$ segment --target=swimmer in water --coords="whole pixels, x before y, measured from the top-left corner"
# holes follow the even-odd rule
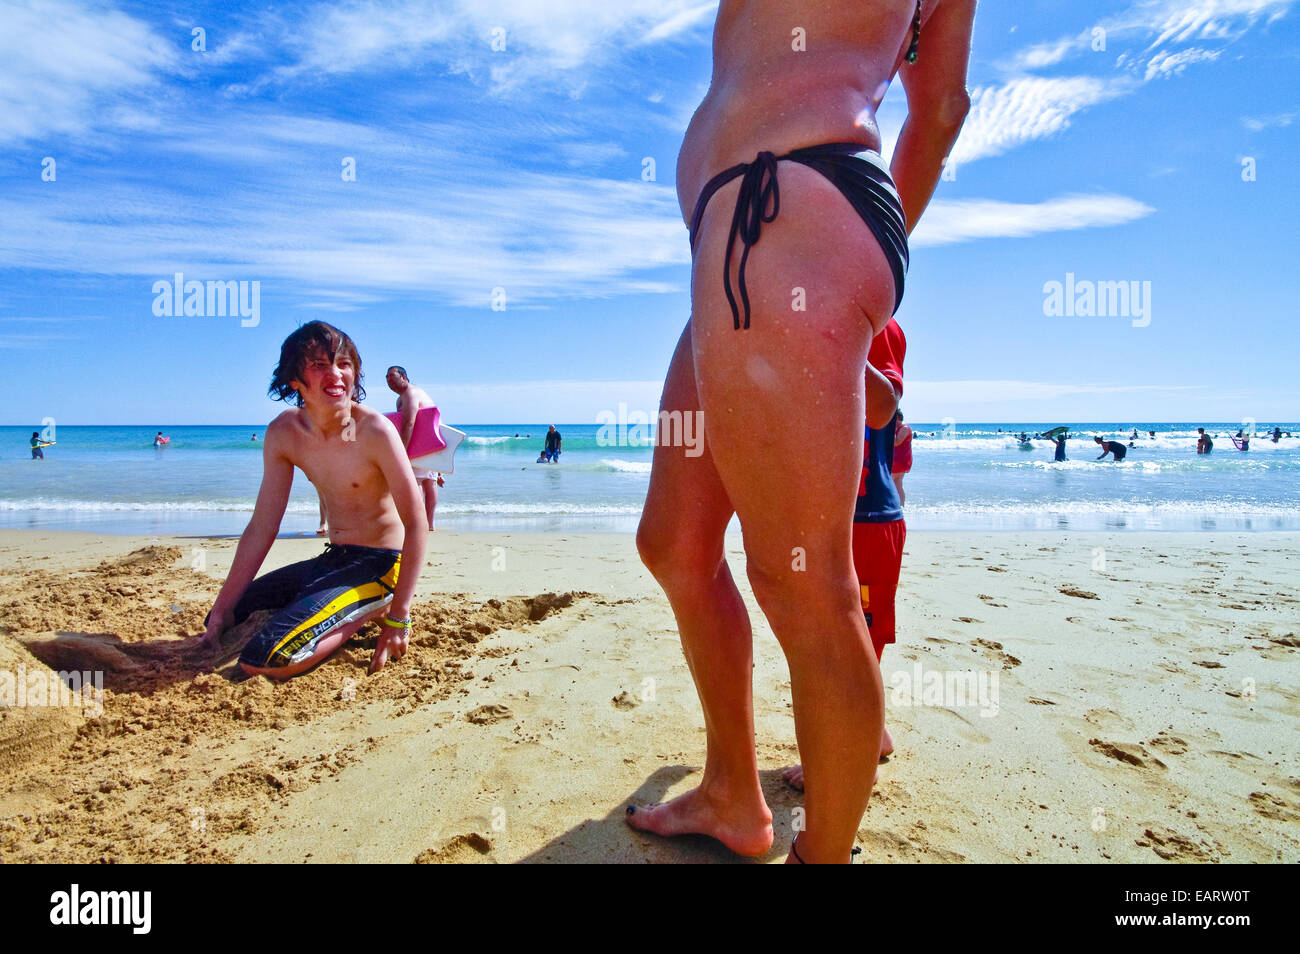
[[[1094,438],[1095,442],[1103,447],[1103,452],[1096,460],[1104,459],[1108,455],[1113,455],[1113,460],[1117,463],[1123,460],[1127,452],[1125,445],[1117,441],[1112,440],[1108,441],[1099,436]]]

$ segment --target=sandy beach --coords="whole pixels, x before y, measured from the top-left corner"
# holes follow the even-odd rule
[[[0,862],[652,862],[741,860],[707,838],[665,840],[631,831],[623,821],[626,804],[657,801],[695,784],[705,752],[701,716],[667,600],[639,563],[631,535],[436,533],[419,586],[412,653],[374,677],[365,675],[376,633],[370,627],[319,669],[283,685],[240,678],[230,660],[205,656],[192,640],[234,554],[235,540],[6,531],[0,534],[0,671],[82,670],[103,672],[103,708],[29,705],[0,708]],[[909,536],[899,597],[899,643],[885,652],[886,718],[896,743],[858,835],[867,862],[1299,862],[1300,597],[1293,566],[1300,534],[915,533]],[[779,772],[797,759],[785,662],[745,583],[737,536],[728,548],[755,622],[758,757],[778,836],[767,862],[783,860],[802,801]],[[278,540],[263,571],[315,554],[318,539]]]

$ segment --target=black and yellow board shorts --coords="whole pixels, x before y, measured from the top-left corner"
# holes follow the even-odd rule
[[[258,668],[279,668],[310,658],[323,635],[390,604],[399,573],[401,551],[330,543],[319,557],[269,572],[251,583],[235,607],[233,623],[239,624],[255,611],[274,610],[278,611],[249,642],[241,654],[240,662]]]

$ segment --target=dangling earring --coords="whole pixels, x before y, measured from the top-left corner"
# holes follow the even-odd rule
[[[918,59],[919,41],[921,25],[921,0],[917,0],[917,4],[912,24],[912,37],[910,45],[905,57],[906,61],[910,64],[915,64]]]

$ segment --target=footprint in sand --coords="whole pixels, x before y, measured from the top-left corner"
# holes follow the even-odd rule
[[[483,725],[491,724],[514,717],[512,711],[508,706],[502,704],[481,705],[465,715],[467,720],[474,724]]]
[[[1058,592],[1065,595],[1083,599],[1096,600],[1101,599],[1097,594],[1070,585],[1058,586]]]
[[[1084,720],[1090,724],[1108,732],[1128,731],[1132,730],[1132,724],[1125,718],[1112,710],[1104,708],[1094,708],[1084,713]]]
[[[640,704],[640,700],[629,691],[624,691],[612,698],[611,703],[615,708],[625,711],[630,710],[636,707]]]
[[[1007,604],[998,602],[992,597],[986,594],[978,594],[978,598],[986,604],[992,607],[1002,608],[1006,608]]]
[[[456,835],[437,849],[426,849],[416,856],[413,863],[418,864],[448,864],[472,862],[482,860],[491,850],[491,842],[484,836],[477,833]]]
[[[1258,791],[1251,793],[1248,799],[1256,813],[1267,819],[1290,822],[1300,821],[1300,805],[1289,802],[1284,798],[1273,794]]]
[[[1162,730],[1153,738],[1149,740],[1147,744],[1168,755],[1181,755],[1187,751],[1188,745],[1185,741]]]
[[[1121,762],[1141,768],[1152,767],[1165,768],[1164,763],[1154,757],[1144,748],[1140,745],[1135,743],[1114,743],[1094,738],[1089,740],[1089,744],[1100,753]]]
[[[1021,661],[1012,655],[1003,651],[1002,643],[980,638],[974,641],[973,645],[981,647],[1002,663],[1002,668],[1010,669],[1020,665]]]
[[[1165,826],[1153,825],[1144,829],[1144,836],[1134,842],[1140,847],[1150,847],[1161,859],[1172,860],[1215,861],[1222,855],[1219,848],[1202,839],[1197,842]]]

